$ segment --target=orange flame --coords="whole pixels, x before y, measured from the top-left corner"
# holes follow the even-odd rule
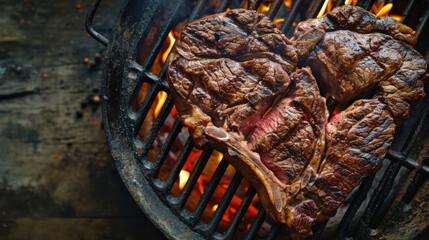
[[[391,10],[393,6],[393,4],[392,3],[388,3],[382,7],[378,12],[376,15],[382,17],[388,15]]]
[[[259,12],[264,14],[268,12],[271,6],[271,3],[263,3],[259,6],[258,11]]]
[[[160,91],[157,95],[157,103],[154,110],[154,117],[156,118],[159,114],[167,98],[168,94],[166,92],[162,91]]]
[[[218,163],[222,160],[223,156],[223,154],[217,151],[214,151],[212,155],[212,156]]]
[[[285,6],[289,9],[291,8],[292,4],[292,0],[284,0],[283,2]]]
[[[168,35],[169,45],[168,47],[162,55],[162,62],[165,62],[167,59],[169,54],[175,43],[176,39],[173,34],[173,30],[171,30]]]
[[[317,16],[317,18],[318,18],[322,17],[324,13],[329,11],[329,10],[327,11],[328,4],[330,3],[330,0],[325,0],[324,5],[323,3],[322,7],[319,12]]]
[[[402,16],[400,15],[390,14],[389,16],[395,20],[399,22],[403,21],[402,20]]]
[[[402,20],[402,16],[401,15],[391,14],[390,13],[394,5],[392,4],[394,3],[386,3],[386,1],[376,1],[372,6],[370,11],[380,17],[384,17],[389,16],[395,20],[399,22],[403,21]]]

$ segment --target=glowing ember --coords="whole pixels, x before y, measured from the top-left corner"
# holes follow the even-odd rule
[[[340,113],[341,112],[340,108],[336,107],[338,108],[335,108],[332,114],[332,116],[334,116]]]
[[[217,210],[218,206],[218,204],[214,204],[216,205],[213,205],[212,210],[214,212]]]
[[[190,176],[190,172],[189,172],[185,170],[181,170],[179,174],[179,188],[181,191],[184,187],[186,183]]]
[[[176,40],[176,39],[173,34],[173,31],[170,31],[168,35],[169,45],[167,49],[162,55],[162,62],[165,62],[166,61],[169,54],[172,48],[173,47]]]

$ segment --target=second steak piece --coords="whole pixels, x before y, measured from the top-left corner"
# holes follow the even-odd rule
[[[302,22],[298,25],[293,39],[298,50],[301,60],[310,65],[317,79],[326,84],[329,92],[334,99],[340,102],[348,101],[377,86],[378,96],[385,98],[389,109],[396,121],[406,118],[408,114],[408,103],[424,97],[424,93],[422,80],[426,70],[426,60],[416,51],[412,47],[416,40],[415,33],[412,29],[388,17],[380,18],[358,7],[345,6],[334,9],[323,17]]]
[[[309,185],[307,193],[317,202],[321,209],[323,217],[330,217],[334,215],[340,205],[355,187],[359,185],[364,178],[376,172],[381,166],[382,161],[392,142],[396,126],[386,104],[377,99],[365,99],[356,101],[345,110],[333,117],[327,125],[327,149],[325,158],[322,163],[316,178]]]

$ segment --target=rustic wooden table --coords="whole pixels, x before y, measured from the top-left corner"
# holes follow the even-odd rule
[[[21,1],[0,0],[0,239],[161,239],[165,237],[147,220],[131,198],[115,170],[104,137],[98,94],[101,76],[101,68],[100,59],[103,54],[104,47],[88,36],[84,28],[84,19],[92,1],[65,0],[60,1],[25,0]],[[107,36],[122,2],[118,0],[103,0],[99,12],[94,20],[96,28]]]

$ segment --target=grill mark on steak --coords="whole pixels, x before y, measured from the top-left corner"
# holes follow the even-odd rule
[[[345,110],[337,115],[334,116],[327,128],[327,137],[328,145],[325,158],[315,180],[309,185],[307,194],[314,197],[317,201],[318,205],[322,208],[324,216],[333,216],[340,205],[354,188],[359,185],[364,178],[377,171],[381,165],[383,157],[387,152],[393,139],[396,126],[393,119],[388,110],[388,105],[383,103],[378,99],[371,99],[369,100],[358,100]]]
[[[309,69],[302,69],[292,74],[293,83],[290,91],[283,99],[273,106],[271,110],[264,118],[260,120],[256,127],[247,137],[248,145],[250,149],[261,154],[261,159],[265,165],[274,172],[276,176],[287,184],[292,184],[296,181],[311,162],[312,167],[317,169],[324,146],[324,126],[327,119],[327,111],[325,101],[320,95],[315,79],[313,78]],[[316,173],[315,169],[310,175]]]

